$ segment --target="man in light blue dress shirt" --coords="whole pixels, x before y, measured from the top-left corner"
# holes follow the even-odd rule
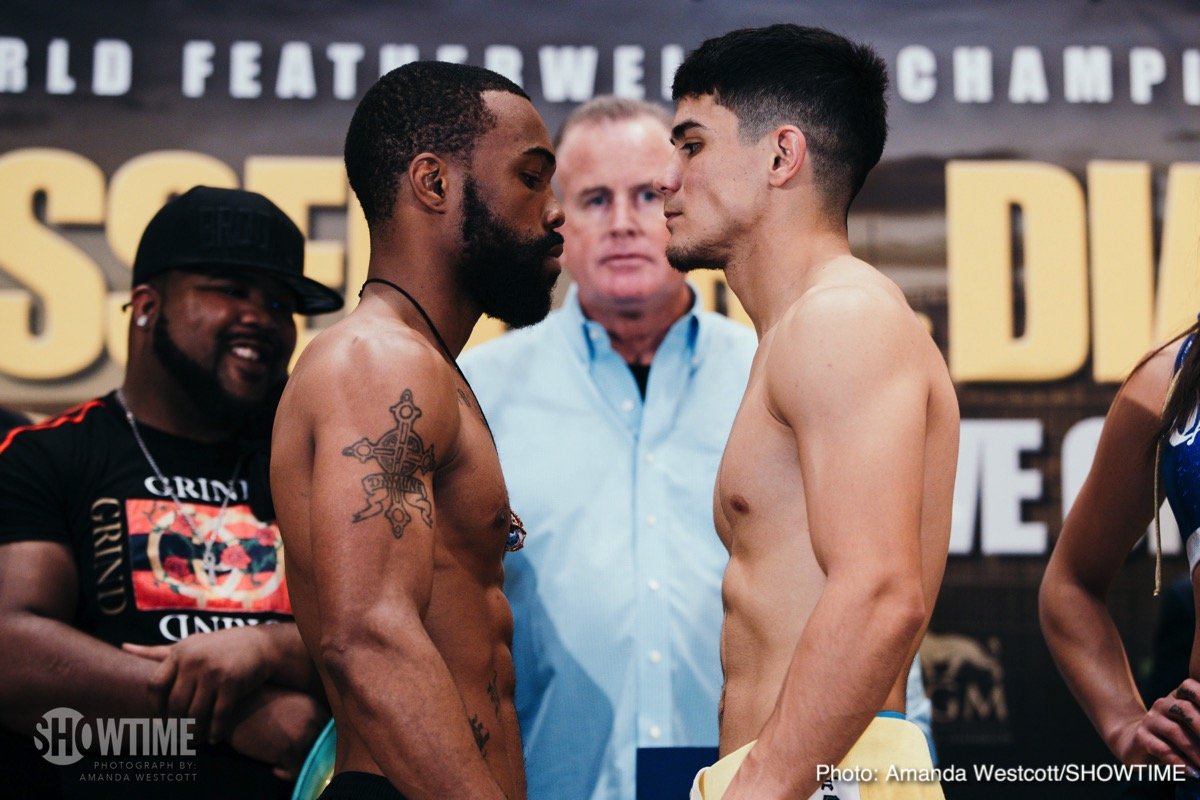
[[[667,232],[653,178],[670,154],[667,114],[654,105],[603,97],[580,107],[567,121],[557,143],[559,193],[566,215],[563,264],[575,280],[563,305],[544,322],[477,347],[460,359],[496,437],[513,509],[522,516],[529,533],[523,550],[507,556],[505,588],[513,610],[517,708],[523,736],[529,800],[633,800],[640,782],[643,797],[667,779],[684,797],[695,769],[715,758],[720,691],[721,580],[728,556],[714,530],[712,500],[716,469],[747,379],[757,340],[750,328],[699,308],[695,293],[665,259]]]

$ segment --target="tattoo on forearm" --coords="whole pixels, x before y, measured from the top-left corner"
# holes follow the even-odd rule
[[[498,677],[498,673],[494,671],[492,678],[488,685],[487,690],[488,695],[492,703],[496,713],[499,717],[500,703],[500,698],[497,687]]]
[[[390,408],[397,425],[374,441],[365,437],[343,449],[342,455],[356,458],[364,464],[374,460],[382,470],[361,479],[368,505],[353,515],[354,523],[382,514],[389,520],[394,538],[400,539],[412,518],[411,509],[417,510],[425,524],[432,528],[432,506],[423,483],[416,473],[431,474],[436,467],[433,444],[426,447],[421,437],[415,430],[415,424],[423,412],[413,401],[412,390],[405,389],[398,403]]]
[[[484,725],[480,722],[477,714],[471,717],[469,721],[475,741],[477,747],[483,756],[487,756],[486,746],[490,738],[490,733]]]

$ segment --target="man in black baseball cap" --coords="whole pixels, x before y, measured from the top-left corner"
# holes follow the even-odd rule
[[[16,733],[0,749],[13,754],[22,745],[26,759],[75,796],[95,785],[97,797],[112,795],[106,783],[121,779],[125,797],[170,781],[180,797],[278,797],[329,715],[315,695],[316,678],[292,619],[282,548],[268,489],[266,442],[297,335],[293,313],[314,314],[341,308],[342,296],[303,275],[303,236],[283,212],[260,194],[198,186],[167,203],[148,224],[135,256],[126,376],[121,389],[0,440],[0,585],[21,588],[0,595],[0,727]],[[37,736],[66,707],[89,719],[164,718],[186,723],[195,759],[150,761],[131,770],[145,775],[86,777],[92,758],[64,767],[55,740]],[[16,794],[57,796],[45,786]]]
[[[344,301],[339,293],[303,275],[303,236],[291,219],[267,198],[256,193],[239,190],[197,186],[168,202],[150,221],[140,241],[133,268],[133,285],[137,286],[173,269],[204,269],[218,265],[263,273],[279,280],[295,292],[297,314],[319,314],[340,309]]]
[[[267,434],[296,338],[292,313],[315,314],[340,309],[342,295],[303,274],[303,236],[293,222],[266,197],[247,191],[199,186],[169,201],[150,221],[139,244],[133,267],[132,320],[125,394],[139,419],[146,415],[149,424],[164,413],[155,410],[155,397],[176,417],[185,408],[200,428],[215,425],[217,431]],[[143,384],[154,387],[145,400],[138,387]]]

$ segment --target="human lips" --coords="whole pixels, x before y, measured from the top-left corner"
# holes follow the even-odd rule
[[[648,254],[635,251],[619,251],[602,255],[598,263],[604,266],[616,269],[628,269],[637,268],[654,263],[654,259]]]
[[[236,360],[239,364],[253,368],[265,368],[274,364],[278,359],[280,347],[266,336],[240,335],[225,338],[223,345],[223,350]]]
[[[564,250],[563,241],[561,237],[556,235],[555,243],[546,250],[546,254],[544,260],[550,270],[555,273],[555,279],[562,268],[559,259],[562,255]]]

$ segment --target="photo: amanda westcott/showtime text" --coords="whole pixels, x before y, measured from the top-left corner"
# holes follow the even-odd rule
[[[951,765],[922,769],[892,765],[884,769],[857,767],[841,767],[825,764],[817,766],[817,777],[823,784],[844,783],[848,784],[886,782],[904,783],[937,781],[945,784],[964,783],[1103,783],[1143,781],[1183,782],[1189,778],[1186,766],[1163,764],[1087,764],[1075,763],[1042,765],[1036,766],[977,763],[969,766]]]

